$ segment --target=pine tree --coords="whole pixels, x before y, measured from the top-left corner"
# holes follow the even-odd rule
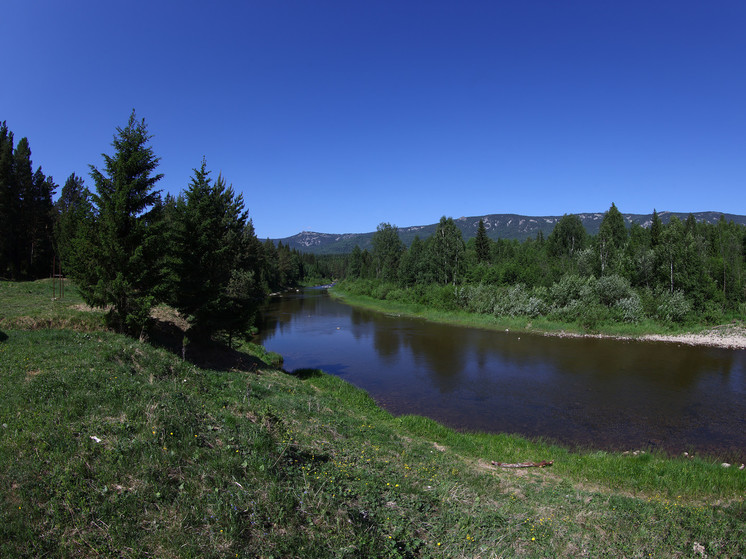
[[[12,226],[16,209],[14,205],[16,199],[13,166],[13,154],[14,146],[13,133],[9,130],[4,120],[0,125],[0,277],[11,275],[10,265],[11,257],[11,248],[14,244],[13,236],[15,231]]]
[[[490,240],[487,235],[487,234],[483,219],[480,219],[475,240],[475,247],[477,259],[478,262],[486,262],[490,260]]]
[[[60,258],[64,273],[74,275],[72,270],[86,265],[85,261],[78,261],[78,255],[84,255],[87,251],[81,249],[80,244],[88,241],[90,234],[86,227],[93,220],[93,210],[90,198],[90,192],[85,188],[83,179],[72,172],[64,184],[59,197],[55,205],[57,218],[54,226],[56,251]]]
[[[651,233],[651,248],[655,248],[659,244],[662,230],[662,222],[655,208],[652,216]]]
[[[92,197],[97,216],[94,224],[89,254],[84,256],[92,263],[88,274],[79,274],[76,280],[86,301],[91,305],[110,308],[108,319],[110,325],[121,331],[142,333],[148,321],[150,310],[161,294],[161,262],[160,192],[154,186],[162,178],[162,174],[154,174],[159,162],[148,142],[150,138],[144,120],[137,121],[134,109],[125,128],[118,127],[112,143],[114,155],[102,154],[104,161],[103,172],[91,165],[91,175],[97,190]]]
[[[261,293],[257,263],[253,257],[258,244],[241,195],[236,196],[233,189],[220,175],[213,184],[203,158],[201,167],[194,170],[194,175],[187,190],[177,201],[177,223],[175,237],[175,275],[176,281],[175,306],[191,323],[190,336],[209,338],[216,332],[224,331],[231,337],[237,333],[244,333],[251,324]]]

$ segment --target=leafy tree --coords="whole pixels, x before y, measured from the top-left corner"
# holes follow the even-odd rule
[[[618,254],[620,249],[624,247],[627,237],[627,233],[623,217],[613,202],[611,207],[604,215],[599,231],[597,240],[601,267],[601,274],[606,273],[607,269],[614,259]]]
[[[397,277],[400,259],[404,250],[404,245],[399,236],[397,227],[387,223],[380,223],[372,238],[373,252],[372,256],[375,264],[376,277],[385,281],[394,281]]]
[[[174,239],[176,289],[174,295],[174,304],[191,324],[190,335],[209,338],[217,332],[242,333],[251,325],[260,295],[258,269],[254,266],[246,265],[245,259],[254,228],[249,228],[248,212],[244,210],[242,195],[237,196],[220,175],[214,183],[210,179],[204,158],[201,167],[195,170],[187,191],[176,201],[177,217]]]
[[[572,258],[576,252],[585,248],[587,238],[587,234],[580,218],[576,215],[570,214],[565,214],[558,222],[550,234],[548,238],[549,251],[551,255],[566,258]]]
[[[400,283],[405,286],[411,286],[417,284],[430,283],[432,275],[429,271],[428,252],[425,244],[417,234],[412,243],[407,251],[403,255],[400,262],[399,275]]]
[[[455,285],[459,277],[465,251],[465,246],[460,229],[455,224],[452,218],[447,218],[443,216],[440,221],[433,236],[433,240],[431,245],[433,264],[437,271],[438,282],[445,285],[451,283]]]
[[[475,248],[477,260],[478,263],[490,261],[490,240],[487,234],[483,219],[480,219],[475,240]]]
[[[118,127],[112,143],[114,155],[102,154],[104,161],[103,172],[91,165],[91,175],[97,190],[92,197],[96,213],[88,255],[79,255],[90,262],[90,272],[84,275],[78,272],[77,283],[86,301],[93,306],[111,307],[107,317],[110,325],[121,331],[142,332],[149,318],[150,310],[160,296],[162,266],[161,261],[162,242],[160,222],[162,210],[159,191],[155,190],[155,185],[163,176],[155,173],[159,162],[148,142],[150,138],[144,120],[138,122],[133,109],[126,128]]]
[[[657,251],[664,276],[668,276],[669,291],[672,295],[677,286],[675,280],[676,274],[680,275],[679,270],[679,264],[683,265],[685,250],[685,239],[684,226],[676,216],[672,216],[667,226],[663,229]]]
[[[350,257],[347,269],[347,277],[352,278],[359,278],[361,274],[363,262],[362,261],[362,252],[358,244],[356,244],[350,256]]]

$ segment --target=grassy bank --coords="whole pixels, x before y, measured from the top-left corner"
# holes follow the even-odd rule
[[[426,319],[435,322],[471,327],[531,333],[562,333],[584,335],[589,333],[610,336],[636,338],[651,334],[674,335],[700,332],[708,328],[704,325],[696,326],[671,323],[664,324],[648,319],[633,323],[617,322],[604,322],[595,324],[591,330],[575,322],[563,322],[540,316],[536,317],[516,316],[516,317],[474,313],[461,310],[450,310],[434,309],[428,305],[382,299],[350,292],[338,284],[329,292],[332,296],[340,298],[353,305],[381,312]]]
[[[242,359],[201,367],[166,350],[111,333],[39,328],[29,330],[1,327],[7,337],[0,348],[0,556],[165,557],[685,557],[746,555],[746,472],[700,459],[670,459],[654,454],[577,453],[512,436],[457,433],[421,416],[394,417],[377,407],[368,395],[335,377],[311,369],[288,374],[278,369],[276,356],[248,343],[239,351]],[[555,460],[545,469],[502,469],[492,463]]]

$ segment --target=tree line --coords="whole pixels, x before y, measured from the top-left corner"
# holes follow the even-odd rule
[[[716,322],[728,317],[742,317],[746,311],[746,227],[721,219],[715,224],[697,222],[691,214],[684,222],[674,216],[666,225],[655,210],[649,228],[635,223],[629,227],[614,203],[604,215],[598,235],[589,235],[577,215],[564,215],[546,238],[541,232],[534,238],[523,241],[488,238],[483,221],[479,223],[476,236],[466,243],[452,218],[441,218],[435,233],[426,239],[415,238],[410,247],[404,247],[395,226],[383,222],[374,234],[371,251],[355,248],[347,258],[344,289],[379,298],[412,302],[439,308],[509,316],[546,317],[591,327],[608,320],[634,322],[650,319],[662,322]]]
[[[28,138],[22,138],[17,144],[4,121],[0,129],[0,277],[17,281],[48,277],[56,271],[55,259],[60,262],[62,272],[73,279],[88,305],[106,308],[109,326],[138,336],[147,328],[152,307],[163,302],[175,307],[190,323],[189,336],[205,338],[220,334],[235,335],[247,332],[257,309],[266,294],[307,281],[322,280],[331,269],[312,255],[304,255],[280,243],[258,240],[241,195],[220,174],[214,181],[204,159],[194,171],[189,183],[178,196],[164,195],[156,188],[164,175],[157,173],[159,158],[154,153],[145,121],[138,120],[133,110],[126,127],[117,127],[110,154],[103,153],[103,167],[89,166],[94,188],[89,191],[83,178],[73,173],[66,181],[56,202],[52,201],[57,185],[40,170],[33,172]]]

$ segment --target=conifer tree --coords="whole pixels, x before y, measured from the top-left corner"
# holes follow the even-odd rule
[[[475,240],[475,249],[478,262],[486,262],[490,260],[490,239],[488,238],[483,219],[480,219]]]
[[[175,238],[175,265],[176,291],[174,295],[175,305],[191,324],[190,335],[208,338],[217,332],[224,331],[231,337],[235,334],[245,332],[251,324],[258,302],[262,297],[255,253],[259,247],[241,195],[236,196],[232,187],[220,175],[213,184],[203,158],[201,167],[194,170],[194,175],[187,190],[177,201],[177,220]]]
[[[659,243],[662,230],[662,222],[655,208],[652,216],[651,231],[651,248],[655,248]]]
[[[83,256],[88,251],[82,248],[82,243],[89,242],[90,232],[87,228],[93,219],[93,211],[90,192],[84,187],[84,179],[72,173],[65,182],[55,206],[57,219],[54,226],[56,251],[60,258],[64,274],[75,275],[73,269],[86,266],[85,260],[78,261],[78,255]]]
[[[76,279],[86,301],[93,306],[111,307],[107,317],[110,325],[121,331],[142,333],[148,321],[151,308],[162,294],[161,267],[162,238],[160,193],[154,186],[163,176],[155,173],[159,160],[148,143],[150,139],[144,119],[138,122],[134,109],[125,128],[118,127],[112,143],[114,155],[102,154],[104,161],[103,172],[91,165],[91,175],[97,190],[92,197],[96,215],[88,254],[82,256],[90,262],[89,273],[79,273]]]
[[[14,148],[13,133],[9,130],[4,120],[0,125],[0,277],[10,275],[11,248],[14,244],[12,224],[15,212],[14,203],[17,198],[15,191],[15,186],[13,168],[13,152]]]

